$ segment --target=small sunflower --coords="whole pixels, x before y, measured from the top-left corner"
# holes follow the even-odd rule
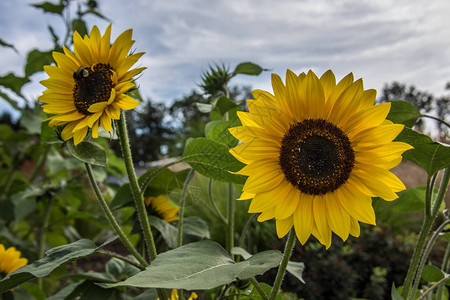
[[[55,115],[46,120],[50,120],[49,126],[59,126],[64,125],[61,135],[65,142],[73,137],[75,145],[79,144],[86,136],[90,127],[93,138],[98,138],[99,125],[107,131],[111,131],[111,119],[120,119],[120,110],[128,110],[134,108],[140,103],[124,93],[135,87],[132,77],[143,71],[145,67],[130,69],[144,53],[142,52],[128,55],[133,44],[131,28],[124,32],[110,46],[111,24],[106,29],[105,33],[102,37],[99,30],[95,25],[89,36],[85,35],[83,39],[76,31],[73,36],[74,48],[73,53],[64,47],[64,53],[53,52],[53,57],[58,66],[43,66],[49,78],[39,82],[48,89],[39,97],[40,101],[46,103],[43,107],[44,112]]]
[[[5,250],[4,244],[0,244],[0,278],[1,278],[9,274],[19,268],[27,264],[29,261],[25,258],[21,258],[21,252],[16,250],[13,246]]]
[[[375,217],[371,197],[380,197],[390,202],[398,197],[396,193],[405,189],[403,183],[388,170],[401,163],[401,153],[413,147],[405,143],[392,141],[403,130],[403,125],[394,124],[386,119],[390,109],[390,103],[374,105],[376,90],[364,90],[361,78],[355,81],[351,72],[337,84],[333,71],[327,71],[320,79],[311,71],[297,75],[288,69],[285,85],[277,74],[272,75],[273,94],[260,90],[253,91],[254,100],[246,100],[250,112],[238,112],[242,126],[231,128],[230,132],[243,143],[230,150],[235,157],[246,165],[238,174],[248,176],[239,200],[252,199],[248,213],[261,213],[257,220],[261,222],[275,218],[277,233],[280,238],[286,235],[293,225],[300,243],[304,244],[312,234],[327,248],[331,245],[332,231],[345,241],[350,234],[356,237],[361,233],[358,221],[375,225]]]
[[[172,222],[178,220],[178,218],[176,215],[179,209],[178,206],[171,205],[170,200],[164,195],[160,195],[156,197],[150,196],[144,199],[148,211],[150,215],[155,215],[167,222]]]
[[[171,295],[169,299],[172,300],[177,300],[179,299],[178,292],[176,289],[172,289]],[[194,292],[193,291],[188,299],[189,300],[194,300],[198,298],[198,295]],[[157,299],[159,300],[159,298]]]

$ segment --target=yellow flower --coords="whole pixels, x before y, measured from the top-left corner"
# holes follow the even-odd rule
[[[337,83],[332,71],[327,71],[320,79],[311,71],[297,75],[288,69],[285,85],[277,74],[271,75],[274,95],[262,90],[253,91],[254,100],[247,100],[249,112],[238,112],[242,126],[231,128],[230,132],[243,143],[230,150],[237,159],[247,165],[237,173],[248,176],[239,200],[252,199],[248,213],[261,213],[257,220],[261,222],[275,218],[277,233],[280,238],[286,235],[293,226],[300,242],[304,244],[312,234],[328,248],[331,244],[332,231],[345,241],[350,234],[357,237],[360,233],[359,221],[375,225],[375,217],[371,197],[377,196],[389,201],[397,199],[396,193],[405,189],[403,183],[388,170],[401,162],[401,154],[412,147],[408,144],[392,141],[403,130],[403,125],[394,124],[385,118],[390,111],[390,103],[374,105],[376,90],[363,90],[362,79],[355,81],[351,73]]]
[[[5,250],[4,244],[0,244],[0,274],[4,276],[8,275],[9,274],[15,270],[27,264],[28,260],[25,258],[20,258],[21,252],[16,250],[13,246]]]
[[[73,36],[74,48],[73,53],[64,47],[64,53],[53,52],[53,57],[58,66],[43,66],[49,78],[39,82],[47,88],[39,98],[40,101],[46,103],[43,107],[44,112],[55,115],[46,120],[50,120],[49,126],[57,126],[64,125],[61,135],[65,142],[73,137],[75,145],[79,144],[86,136],[90,127],[93,138],[97,138],[99,126],[107,131],[111,131],[111,119],[120,119],[120,110],[128,110],[134,108],[140,103],[124,93],[135,86],[132,77],[143,71],[145,67],[130,69],[144,53],[128,54],[133,43],[131,29],[124,32],[110,46],[111,24],[106,29],[105,33],[102,37],[99,30],[95,25],[89,36],[85,35],[83,39],[76,31]]]
[[[170,222],[178,220],[178,218],[176,215],[179,209],[178,206],[171,205],[170,200],[164,195],[160,195],[156,197],[149,196],[151,197],[145,197],[145,203],[149,210],[151,215],[156,215],[160,218],[167,222]]]
[[[172,289],[171,296],[170,295],[170,300],[177,300],[179,299],[177,290],[176,289]],[[198,298],[198,295],[194,292],[192,292],[190,298],[189,296],[188,300],[194,300]],[[158,298],[157,298],[158,300],[160,299]]]

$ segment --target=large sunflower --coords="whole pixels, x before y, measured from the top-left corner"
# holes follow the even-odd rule
[[[120,119],[120,110],[128,110],[134,108],[140,103],[124,93],[135,86],[132,77],[143,71],[145,67],[130,69],[144,53],[137,53],[128,55],[133,43],[131,29],[124,32],[110,46],[111,24],[106,29],[105,33],[102,37],[99,30],[95,25],[89,36],[85,35],[83,39],[76,31],[73,36],[74,46],[74,54],[64,46],[64,54],[59,52],[53,52],[53,57],[58,66],[45,66],[44,69],[50,78],[40,82],[47,88],[39,98],[40,101],[46,103],[43,107],[44,112],[55,115],[49,118],[49,126],[56,126],[65,125],[61,134],[63,141],[73,138],[76,146],[86,137],[89,128],[91,128],[93,138],[97,138],[99,126],[107,131],[111,131],[111,119]]]
[[[27,264],[28,260],[25,258],[21,258],[21,252],[16,250],[13,246],[5,250],[4,244],[0,244],[0,279],[9,274],[15,270]]]
[[[277,233],[281,239],[294,226],[299,241],[304,244],[312,234],[328,248],[331,244],[332,231],[344,240],[350,235],[360,236],[359,222],[375,224],[375,217],[371,197],[377,196],[389,201],[397,199],[396,193],[405,189],[403,183],[388,170],[400,163],[402,152],[412,148],[409,144],[392,141],[403,130],[403,125],[394,124],[385,118],[390,111],[390,103],[374,105],[376,90],[364,90],[362,79],[355,81],[351,73],[337,83],[332,71],[327,71],[320,79],[311,71],[297,75],[288,70],[285,85],[277,74],[271,75],[274,95],[262,90],[253,91],[254,100],[247,100],[249,112],[238,112],[242,126],[231,128],[230,132],[243,143],[230,150],[235,157],[247,165],[237,173],[248,176],[239,200],[252,199],[249,213],[260,213],[259,222],[275,218]]]

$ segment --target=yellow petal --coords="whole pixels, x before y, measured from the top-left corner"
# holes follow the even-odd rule
[[[280,220],[278,218],[276,221],[276,229],[278,238],[283,238],[289,231],[292,228],[293,224],[293,218],[291,217],[288,218]]]
[[[109,132],[110,130],[111,132],[111,119],[107,116],[108,115],[104,113],[101,117],[100,120],[102,128]]]
[[[126,95],[122,95],[118,101],[116,103],[119,108],[123,110],[128,110],[133,109],[139,105],[141,103]]]
[[[85,127],[73,133],[74,134],[73,138],[74,140],[74,144],[75,146],[79,144],[86,136],[87,135],[88,127]]]
[[[305,244],[312,232],[314,226],[313,211],[313,202],[315,197],[314,195],[304,194],[302,193],[300,197],[299,203],[293,217],[294,225],[297,237],[302,244]]]
[[[326,207],[324,202],[325,200],[322,194],[314,198],[313,205],[314,221],[317,232],[315,235],[319,242],[326,246],[326,250],[330,247],[331,243],[331,230],[328,224],[327,216],[326,211]]]

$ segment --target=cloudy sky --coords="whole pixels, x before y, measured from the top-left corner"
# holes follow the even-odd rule
[[[140,64],[148,68],[139,80],[142,94],[154,101],[167,102],[187,94],[199,83],[201,74],[210,64],[223,63],[233,68],[238,62],[251,61],[271,70],[257,77],[243,75],[233,79],[232,84],[250,85],[254,88],[270,90],[270,72],[276,72],[284,77],[287,67],[297,73],[312,69],[319,75],[331,68],[339,78],[352,71],[356,78],[362,77],[366,88],[374,88],[380,91],[385,82],[398,81],[413,85],[439,96],[445,93],[444,87],[450,76],[450,0],[421,1],[415,0],[344,0],[340,1],[310,0],[297,1],[293,0],[276,1],[272,0],[226,0],[221,1],[201,0],[184,1],[152,0],[99,0],[101,12],[113,21],[113,37],[130,28],[134,28],[135,49],[146,53]],[[52,45],[47,29],[48,24],[62,28],[62,22],[57,16],[43,13],[29,4],[41,1],[12,0],[1,0],[0,5],[0,38],[15,45],[19,54],[7,48],[0,48],[0,76],[12,71],[19,75],[23,74],[23,61],[27,51],[33,48],[47,51]],[[39,95],[42,89],[38,84],[30,84],[23,90],[30,99]],[[97,24],[103,33],[108,23],[97,18],[88,18],[89,26]],[[46,78],[42,73],[33,77],[35,81]]]

